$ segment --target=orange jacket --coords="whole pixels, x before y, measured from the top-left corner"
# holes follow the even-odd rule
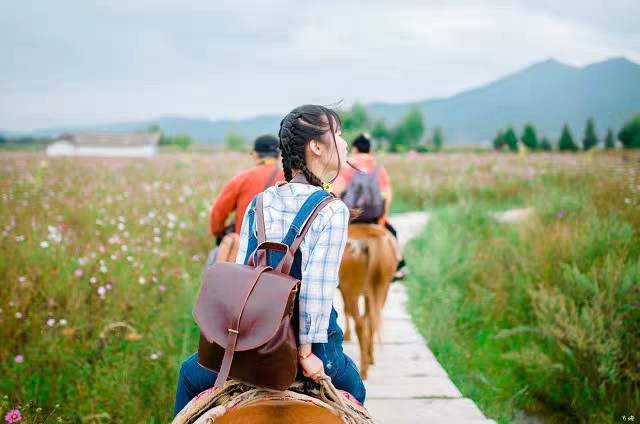
[[[215,236],[221,235],[223,233],[227,219],[233,210],[235,210],[235,231],[239,235],[246,208],[248,207],[255,195],[263,191],[270,177],[272,177],[278,162],[274,160],[266,160],[264,163],[241,173],[234,177],[222,190],[216,200],[211,210],[210,217],[210,233]],[[283,171],[281,169],[272,180],[271,185],[273,185],[277,182],[285,179]]]

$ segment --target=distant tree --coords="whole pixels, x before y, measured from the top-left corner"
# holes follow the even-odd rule
[[[572,151],[574,152],[579,150],[579,147],[575,143],[568,124],[565,123],[563,127],[562,133],[558,143],[558,150],[563,151]]]
[[[146,132],[155,133],[159,133],[160,135],[159,145],[169,145],[173,143],[173,141],[170,137],[165,134],[158,124],[152,124],[146,131]]]
[[[416,148],[426,129],[426,124],[421,110],[416,106],[411,109],[402,121],[401,125],[404,126],[409,148]]]
[[[402,125],[396,125],[391,131],[391,137],[389,147],[389,152],[405,152],[409,150],[410,146],[410,138],[405,127]]]
[[[593,118],[589,117],[586,124],[584,136],[582,141],[583,145],[583,150],[587,151],[596,146],[599,141],[597,135]]]
[[[433,149],[434,151],[438,151],[442,148],[444,141],[442,128],[438,126],[436,126],[433,130],[432,143]]]
[[[359,104],[355,104],[351,110],[350,118],[351,122],[350,123],[350,127],[356,129],[364,129],[368,128],[369,120],[368,114],[365,106]]]
[[[618,139],[620,140],[624,147],[628,149],[633,148],[640,148],[640,115],[637,115],[627,122],[618,134]]]
[[[389,151],[394,152],[405,152],[411,149],[417,148],[418,144],[424,133],[426,127],[422,113],[418,107],[413,107],[404,117],[401,122],[394,126],[391,132],[391,140],[389,147]]]
[[[521,140],[524,145],[531,150],[536,150],[539,148],[538,141],[535,129],[532,124],[527,124],[524,129],[524,131]]]
[[[0,145],[5,144],[7,142],[7,138],[5,138],[5,136],[1,134],[0,135]]]
[[[246,141],[243,136],[235,132],[231,131],[225,135],[225,147],[230,150],[235,151],[241,151],[245,149]]]
[[[514,152],[518,151],[518,138],[513,128],[509,127],[505,133],[504,136],[504,141],[511,151]]]
[[[389,142],[391,138],[391,132],[383,121],[377,121],[371,133],[372,138],[376,141],[378,151],[381,150],[384,142]]]
[[[493,140],[492,142],[493,146],[496,151],[502,151],[505,145],[504,134],[502,131],[499,131],[496,136]]]
[[[552,151],[552,145],[550,141],[545,137],[543,137],[540,143],[540,149],[544,151]]]
[[[360,134],[369,130],[370,120],[368,116],[366,108],[362,105],[356,103],[351,109],[347,110],[342,109],[338,111],[338,113],[342,121],[342,130],[343,138],[349,142],[356,138]]]
[[[176,145],[177,146],[184,151],[186,151],[193,143],[193,142],[190,136],[186,135],[177,135],[172,138],[172,144]]]
[[[615,140],[613,132],[611,128],[609,128],[606,135],[605,142],[605,148],[608,149],[614,149],[615,147]]]

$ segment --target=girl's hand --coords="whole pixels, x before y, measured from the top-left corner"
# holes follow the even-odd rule
[[[304,359],[299,359],[299,361],[303,370],[303,375],[314,380],[320,377],[325,375],[323,362],[316,355],[312,354]]]

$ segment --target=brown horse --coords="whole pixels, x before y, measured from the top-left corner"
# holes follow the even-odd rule
[[[386,229],[378,225],[372,224],[351,224],[348,230],[348,242],[343,256],[339,274],[340,278],[339,288],[343,296],[346,322],[345,335],[345,340],[351,340],[351,331],[349,321],[350,316],[354,319],[356,332],[359,340],[361,359],[360,373],[363,380],[367,378],[369,366],[374,363],[374,339],[380,327],[381,319],[381,311],[384,306],[391,281],[397,269],[398,246],[396,241]],[[362,295],[365,301],[364,313],[360,313],[359,300]]]
[[[269,424],[276,423],[299,424],[344,424],[343,420],[328,409],[304,403],[292,401],[287,402],[277,401],[270,401],[251,406],[243,407],[230,412],[224,415],[215,421],[215,424]]]

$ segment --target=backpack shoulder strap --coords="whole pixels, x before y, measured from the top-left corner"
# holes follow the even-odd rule
[[[277,269],[284,273],[289,274],[294,260],[294,256],[305,236],[315,219],[322,209],[332,202],[338,200],[337,198],[331,196],[326,198],[317,205],[301,230],[299,234],[294,240]]]
[[[323,208],[333,201],[338,200],[334,197],[330,197],[323,200],[315,209],[309,218],[306,222],[300,233],[296,238],[290,247],[290,250],[294,253],[296,252],[314,220]]]
[[[263,207],[263,193],[259,193],[256,198],[255,211],[256,221],[257,237],[257,241],[258,245],[266,241],[265,225]]]
[[[264,216],[263,207],[263,193],[259,193],[256,198],[255,207],[255,215],[256,219],[255,223],[257,232],[257,246],[259,246],[266,241],[266,236]],[[266,264],[266,253],[263,249],[257,252],[257,258],[253,258],[253,264],[250,260],[248,263],[249,265],[258,264]]]

